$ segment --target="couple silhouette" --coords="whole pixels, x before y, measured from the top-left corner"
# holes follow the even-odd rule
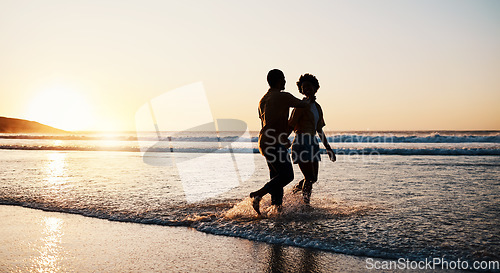
[[[259,133],[258,145],[260,153],[265,157],[270,172],[270,180],[260,189],[250,194],[253,208],[260,216],[260,201],[268,192],[271,196],[271,204],[281,211],[283,201],[284,187],[294,179],[292,163],[297,164],[305,177],[292,189],[294,193],[302,192],[304,203],[309,206],[313,183],[318,180],[319,162],[321,160],[319,144],[316,136],[316,132],[325,147],[330,160],[335,161],[336,157],[328,142],[323,130],[325,124],[321,107],[316,101],[315,96],[319,88],[319,82],[315,76],[310,74],[301,75],[297,84],[299,92],[306,97],[301,100],[284,91],[286,82],[284,74],[279,68],[268,71],[267,80],[270,88],[260,101],[258,109],[262,128]],[[292,131],[296,133],[292,144],[288,138]],[[294,108],[291,115],[289,120],[289,108]],[[291,160],[289,151],[291,145]]]

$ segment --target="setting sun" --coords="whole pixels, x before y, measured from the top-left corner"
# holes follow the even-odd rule
[[[31,100],[27,110],[27,115],[28,119],[34,120],[44,124],[65,130],[82,130],[89,129],[93,122],[92,108],[89,103],[83,95],[77,91],[73,89],[61,86],[55,86],[38,92]]]

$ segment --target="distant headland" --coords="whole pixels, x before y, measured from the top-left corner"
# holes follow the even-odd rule
[[[0,133],[32,133],[61,134],[65,134],[69,133],[69,132],[36,122],[27,120],[14,118],[0,117]]]

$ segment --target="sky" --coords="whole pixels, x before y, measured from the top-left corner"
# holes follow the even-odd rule
[[[258,102],[267,90],[266,74],[270,69],[279,68],[284,72],[287,80],[286,91],[301,98],[295,83],[301,74],[311,73],[317,76],[321,86],[317,94],[317,100],[323,109],[328,130],[500,130],[500,1],[473,0],[391,1],[178,1],[85,1],[49,0],[41,1],[0,1],[0,116],[23,118],[37,121],[66,130],[136,130],[136,113],[142,106],[171,91],[201,81],[206,96],[200,96],[205,102],[213,119],[237,119],[245,121],[251,131],[261,129],[257,111]],[[183,110],[174,113],[181,121],[191,115],[199,115],[191,106]],[[178,104],[190,104],[189,97]]]

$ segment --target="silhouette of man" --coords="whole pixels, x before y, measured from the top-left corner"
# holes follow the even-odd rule
[[[287,92],[282,92],[285,88],[285,77],[282,71],[277,69],[272,69],[267,76],[267,81],[270,87],[266,94],[262,98],[259,103],[259,117],[261,120],[262,129],[260,130],[258,143],[260,152],[266,159],[270,174],[270,181],[257,191],[250,193],[250,197],[253,198],[252,203],[254,209],[260,216],[260,201],[265,194],[271,194],[271,204],[281,210],[283,195],[283,188],[294,179],[293,169],[288,150],[290,143],[288,139],[289,131],[288,121],[289,111],[289,107],[299,107],[301,108],[309,106],[310,101],[306,100],[304,101],[297,98]]]

